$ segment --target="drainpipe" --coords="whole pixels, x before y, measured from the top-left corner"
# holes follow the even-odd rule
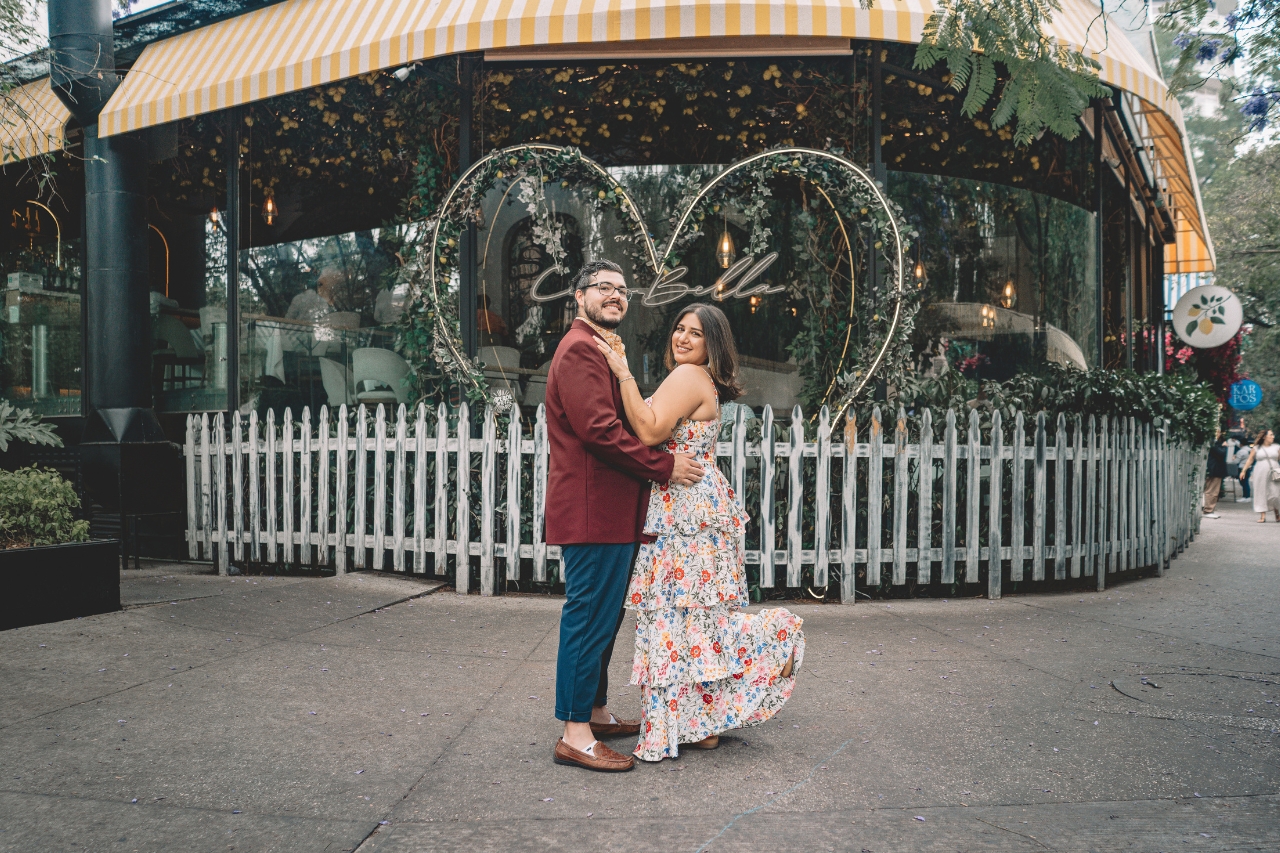
[[[172,498],[162,486],[173,478],[159,476],[164,457],[174,455],[151,408],[148,232],[145,205],[148,152],[146,142],[137,133],[98,138],[98,114],[121,82],[114,61],[111,0],[48,0],[51,86],[84,129],[85,183],[84,352],[84,430],[81,443],[82,475],[86,491],[97,504],[120,512],[123,537],[126,505],[135,512]]]

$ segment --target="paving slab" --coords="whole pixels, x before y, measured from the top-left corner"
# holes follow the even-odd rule
[[[773,721],[723,737],[722,747],[616,775],[591,774],[549,761],[560,726],[552,719],[560,598],[534,595],[459,596],[423,579],[364,572],[337,578],[218,577],[191,566],[155,566],[125,577],[125,612],[0,633],[0,850],[408,850],[845,851],[1207,851],[1280,849],[1280,609],[1273,556],[1280,546],[1280,525],[1255,525],[1246,506],[1212,519],[1167,573],[1107,589],[985,599],[866,601],[850,606],[787,602],[805,621],[808,651],[794,698]],[[611,669],[611,706],[635,716],[639,692],[629,685],[632,620],[627,619]]]

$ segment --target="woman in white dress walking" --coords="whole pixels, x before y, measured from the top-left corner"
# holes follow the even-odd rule
[[[1265,523],[1268,507],[1274,511],[1276,521],[1280,523],[1280,473],[1272,473],[1280,471],[1280,446],[1275,443],[1274,431],[1264,429],[1259,434],[1249,455],[1247,463],[1241,468],[1241,479],[1244,480],[1244,474],[1252,465],[1252,475],[1250,481],[1254,511],[1259,513],[1258,523]]]

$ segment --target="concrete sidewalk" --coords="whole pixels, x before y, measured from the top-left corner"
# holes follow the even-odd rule
[[[810,645],[796,695],[776,720],[723,739],[723,747],[611,777],[554,765],[549,757],[560,727],[552,718],[559,600],[533,596],[460,597],[405,578],[360,574],[341,579],[217,578],[161,569],[127,575],[124,613],[0,633],[0,850],[327,850],[806,851],[1193,851],[1280,850],[1280,654],[1280,524],[1255,524],[1246,504],[1225,504],[1168,574],[1097,593],[835,605],[797,604]],[[630,666],[626,626],[612,678],[625,685]],[[611,704],[636,714],[637,691],[620,686]]]

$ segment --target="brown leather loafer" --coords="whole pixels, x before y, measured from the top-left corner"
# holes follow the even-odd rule
[[[592,733],[596,738],[615,737],[625,735],[638,735],[640,728],[640,720],[626,720],[620,719],[615,716],[612,723],[590,723]]]
[[[635,764],[633,756],[620,754],[597,740],[592,755],[569,746],[562,738],[557,741],[553,755],[554,763],[571,766],[579,766],[589,770],[604,772],[622,772],[632,770]]]

